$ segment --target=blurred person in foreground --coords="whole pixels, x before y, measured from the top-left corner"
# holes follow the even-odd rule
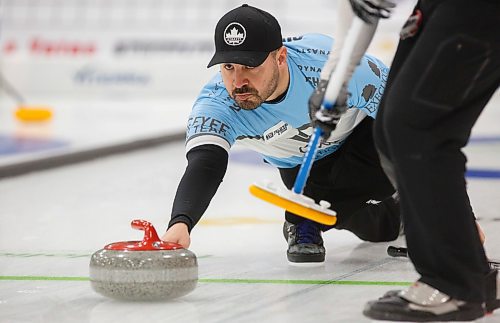
[[[384,170],[400,194],[402,219],[410,258],[420,276],[417,282],[404,291],[390,291],[381,298],[366,305],[363,313],[368,317],[379,320],[424,322],[429,321],[470,321],[484,316],[485,312],[491,312],[500,306],[497,270],[489,268],[482,242],[481,232],[477,230],[464,179],[466,159],[461,150],[467,143],[473,126],[481,112],[500,84],[500,0],[420,0],[401,31],[401,39],[391,69],[374,128],[374,137]],[[387,0],[349,0],[356,15],[367,22],[376,24],[379,18],[388,18],[395,3]]]

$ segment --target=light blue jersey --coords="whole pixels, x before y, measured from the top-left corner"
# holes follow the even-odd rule
[[[205,85],[194,104],[188,123],[186,150],[205,144],[213,144],[221,147],[228,151],[232,145],[238,142],[261,154],[266,161],[275,166],[282,168],[289,168],[301,164],[310,137],[313,131],[308,112],[308,100],[319,80],[322,67],[327,59],[332,43],[332,38],[318,34],[308,34],[301,37],[285,39],[284,45],[288,51],[287,59],[290,76],[289,88],[284,99],[276,103],[265,103],[253,110],[244,110],[238,107],[236,103],[229,95],[224,86],[220,72],[215,75],[209,83]],[[378,59],[365,55],[356,69],[348,86],[349,95],[347,112],[342,116],[335,130],[328,141],[321,143],[315,160],[336,152],[358,123],[368,116],[374,118],[383,92],[389,69]]]

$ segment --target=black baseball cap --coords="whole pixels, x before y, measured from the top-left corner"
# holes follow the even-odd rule
[[[207,67],[222,63],[231,63],[254,67],[261,65],[270,53],[282,46],[282,41],[281,28],[276,18],[267,12],[244,3],[243,5],[230,11],[223,16],[216,25],[214,38],[216,51]]]

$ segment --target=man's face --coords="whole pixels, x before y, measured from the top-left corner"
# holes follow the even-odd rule
[[[242,109],[248,110],[252,110],[258,107],[265,101],[275,92],[278,85],[279,75],[278,64],[276,52],[269,54],[265,61],[260,65],[256,67],[252,67],[236,64],[225,63],[221,64],[221,72],[223,81],[227,90],[230,95]]]

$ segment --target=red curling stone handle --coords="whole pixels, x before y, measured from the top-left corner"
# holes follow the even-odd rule
[[[159,237],[154,227],[150,222],[143,220],[133,220],[131,223],[131,228],[144,231],[144,236],[142,241],[129,241],[117,242],[106,245],[103,249],[110,250],[135,251],[169,250],[183,249],[182,245],[175,243],[162,241]]]
[[[131,222],[131,226],[133,229],[142,230],[144,231],[144,236],[142,242],[145,245],[151,245],[152,243],[160,241],[160,239],[154,227],[150,222],[143,220],[134,220]]]

